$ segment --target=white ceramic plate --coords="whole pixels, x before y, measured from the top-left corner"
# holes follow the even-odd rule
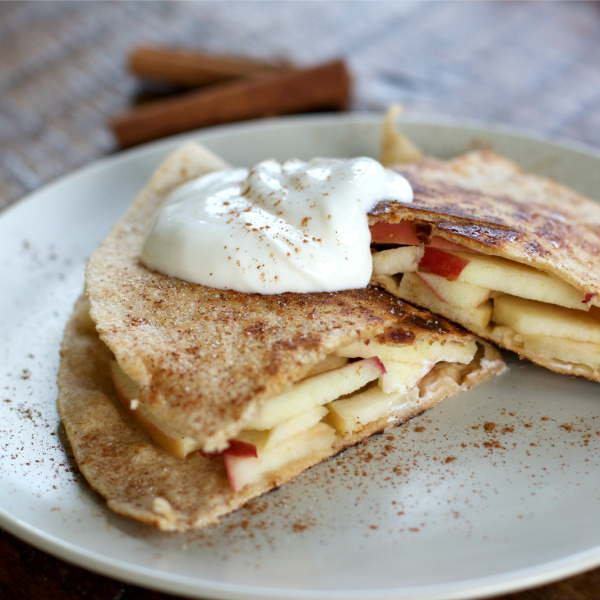
[[[85,261],[148,178],[154,167],[184,139],[198,139],[234,164],[245,165],[263,158],[377,155],[380,119],[372,116],[342,115],[282,119],[218,128],[161,142],[103,160],[41,189],[0,216],[0,525],[33,545],[92,570],[141,585],[185,595],[218,598],[302,598],[306,599],[461,598],[497,594],[558,579],[600,564],[600,385],[559,375],[509,357],[510,372],[446,402],[405,427],[383,435],[303,474],[291,483],[224,519],[221,525],[192,535],[163,534],[112,514],[72,468],[55,406],[59,343],[72,306],[82,288]],[[600,188],[600,156],[585,148],[553,143],[502,129],[443,123],[406,123],[403,130],[430,153],[446,158],[476,146],[489,146],[520,161],[524,167],[554,177],[593,196]],[[486,422],[496,424],[492,434],[483,427]]]

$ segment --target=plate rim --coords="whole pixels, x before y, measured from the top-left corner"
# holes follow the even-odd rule
[[[192,597],[204,596],[208,593],[213,598],[220,599],[244,600],[266,598],[277,600],[308,598],[312,600],[345,600],[401,598],[418,598],[422,600],[453,600],[485,597],[522,590],[538,585],[548,584],[593,568],[600,565],[600,540],[596,547],[558,559],[516,571],[446,584],[379,590],[296,590],[284,588],[264,588],[246,585],[222,583],[163,572],[158,575],[151,569],[118,561],[63,540],[10,514],[0,506],[0,526],[16,537],[56,557],[96,573],[132,584],[157,590]],[[46,183],[0,211],[0,220],[5,219],[37,198],[72,180],[83,178],[126,161],[136,161],[157,152],[171,149],[192,140],[201,142],[227,134],[233,135],[267,129],[277,130],[300,125],[311,126],[335,123],[345,125],[374,125],[381,123],[382,113],[362,112],[358,113],[330,113],[314,115],[299,115],[255,120],[217,126],[180,134],[105,156]],[[468,119],[439,116],[413,118],[409,116],[399,122],[419,126],[439,126],[461,130],[473,130],[481,134],[489,133],[542,143],[591,156],[600,162],[600,149],[580,142],[507,125]]]
[[[375,125],[382,122],[382,113],[370,111],[360,112],[324,113],[262,118],[204,128],[178,134],[112,153],[94,160],[46,182],[35,190],[30,191],[7,206],[0,211],[0,219],[24,203],[32,200],[40,194],[45,193],[52,187],[63,184],[71,179],[78,178],[109,167],[124,160],[131,160],[187,142],[198,141],[225,133],[237,134],[251,131],[255,129],[276,129],[297,124],[320,124],[334,121],[346,124],[358,124]],[[515,138],[539,142],[591,156],[600,160],[600,147],[564,137],[539,132],[532,129],[497,122],[466,118],[437,115],[423,117],[404,115],[397,122],[400,127],[404,123],[420,126],[440,126],[457,129],[473,129],[484,133],[501,134]]]
[[[596,567],[600,562],[600,546],[540,565],[506,573],[447,584],[378,590],[361,590],[357,592],[349,590],[300,590],[227,584],[195,579],[188,576],[163,573],[158,577],[152,569],[134,565],[123,566],[120,561],[107,558],[54,537],[18,519],[11,519],[10,524],[3,523],[6,512],[0,507],[0,526],[19,539],[60,559],[100,575],[145,588],[192,598],[208,598],[205,594],[210,592],[212,598],[219,600],[308,600],[407,600],[411,599],[428,600],[466,600],[491,597],[501,594],[523,591],[533,587],[550,584]],[[197,587],[200,580],[203,584],[201,588]]]

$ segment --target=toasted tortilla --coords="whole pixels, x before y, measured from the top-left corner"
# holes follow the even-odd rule
[[[114,357],[123,371],[140,387],[137,401],[153,408],[153,413],[185,435],[198,439],[206,453],[220,451],[250,422],[264,402],[291,388],[327,356],[354,341],[375,339],[385,345],[472,343],[475,337],[457,326],[407,304],[375,287],[332,293],[264,295],[217,290],[149,271],[138,259],[145,230],[155,210],[174,186],[226,164],[197,145],[185,146],[162,165],[129,210],[88,262],[86,284],[88,299],[80,299],[66,328],[61,355],[58,408],[78,465],[91,486],[107,499],[111,510],[166,530],[181,531],[202,527],[257,496],[283,484],[307,468],[376,433],[413,417],[443,400],[505,369],[498,351],[482,340],[470,364],[440,362],[419,382],[419,397],[348,435],[332,434],[332,444],[261,475],[260,479],[236,492],[232,491],[222,456],[210,457],[194,451],[181,460],[150,439],[122,408],[110,374],[109,363]]]
[[[160,167],[126,214],[90,258],[86,275],[86,291],[91,303],[90,313],[102,340],[114,354],[121,368],[140,388],[139,401],[148,405],[161,421],[169,423],[182,434],[198,441],[205,453],[223,450],[231,439],[251,421],[264,401],[287,390],[327,355],[347,344],[391,331],[411,342],[464,340],[468,334],[456,326],[415,309],[376,288],[329,293],[265,295],[219,290],[173,278],[148,270],[139,259],[146,228],[154,212],[170,190],[193,177],[224,165],[218,158],[193,143],[179,150]]]
[[[445,162],[429,158],[409,165],[402,165],[398,170],[410,180],[414,191],[414,203],[384,202],[377,205],[370,215],[370,225],[380,221],[396,223],[402,220],[414,221],[418,227],[418,235],[426,245],[434,234],[477,251],[522,263],[554,275],[584,292],[600,293],[600,204],[548,179],[523,172],[515,163],[490,151],[475,151]]]
[[[181,460],[158,446],[133,422],[120,406],[109,371],[112,353],[101,340],[89,315],[89,303],[83,296],[77,303],[64,335],[58,381],[60,392],[58,403],[59,412],[79,468],[91,486],[107,500],[109,508],[118,513],[168,531],[182,531],[199,528],[218,521],[220,517],[242,506],[245,502],[285,483],[307,468],[328,458],[378,432],[407,420],[434,406],[442,400],[470,387],[503,370],[504,364],[496,350],[483,342],[476,358],[469,365],[440,363],[421,381],[419,402],[395,411],[392,419],[385,417],[369,424],[361,431],[343,438],[338,435],[332,447],[286,465],[262,480],[237,492],[231,490],[222,457],[206,457],[196,452]],[[421,310],[409,314],[422,315]]]
[[[412,221],[417,235],[423,244],[428,245],[434,235],[479,252],[504,258],[533,267],[565,281],[583,293],[600,294],[600,205],[553,181],[524,172],[513,162],[489,151],[469,152],[449,161],[426,158],[412,164],[397,167],[414,186],[414,203],[383,202],[376,206],[369,217],[370,225],[380,222],[397,223],[403,220]],[[552,370],[600,381],[600,371],[583,364],[568,363],[527,350],[510,329],[499,327],[495,329],[476,327],[463,320],[451,305],[399,293],[398,281],[388,276],[378,276],[375,281],[388,291],[456,322],[478,335]],[[599,295],[592,303],[597,304]]]

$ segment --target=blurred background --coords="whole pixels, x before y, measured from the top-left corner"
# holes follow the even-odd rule
[[[354,80],[349,106],[352,111],[383,111],[391,102],[401,102],[410,116],[442,115],[503,123],[600,146],[600,5],[596,2],[70,2],[17,2],[0,2],[0,209],[50,180],[119,148],[108,122],[111,117],[131,107],[140,95],[148,97],[148,86],[127,70],[128,56],[137,45],[168,45],[220,56],[236,56],[270,61],[283,59],[301,66],[311,66],[342,57]]]
[[[353,111],[384,111],[393,101],[402,103],[410,117],[446,116],[507,124],[538,133],[568,138],[600,148],[600,4],[596,2],[358,2],[18,2],[0,2],[0,210],[51,180],[120,148],[110,124],[113,117],[150,100],[174,90],[142,80],[129,68],[129,55],[137,46],[172,46],[211,55],[291,63],[304,68],[343,58],[354,82],[346,108]],[[48,556],[0,531],[0,597],[8,598],[162,599],[166,596],[93,575]],[[537,590],[510,596],[524,600],[598,598],[600,574],[596,571]]]

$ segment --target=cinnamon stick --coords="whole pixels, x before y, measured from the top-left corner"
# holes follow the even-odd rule
[[[147,78],[166,81],[185,86],[195,87],[235,78],[285,70],[291,70],[291,66],[241,58],[209,56],[195,51],[157,46],[158,47],[139,47],[134,49],[129,56],[129,70],[136,75]]]
[[[340,110],[346,107],[349,98],[351,79],[343,61],[335,61],[317,67],[276,74],[258,78],[242,79],[217,85],[207,89],[190,92],[176,98],[159,101],[133,109],[113,118],[111,124],[115,135],[123,148],[170,135],[204,127],[249,119],[318,110]]]

